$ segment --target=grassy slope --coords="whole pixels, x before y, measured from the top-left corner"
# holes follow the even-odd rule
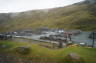
[[[77,29],[88,30],[92,30],[96,29],[96,16],[95,16],[92,14],[91,13],[93,12],[89,10],[88,4],[84,3],[80,4],[78,3],[76,4],[64,7],[59,8],[47,9],[43,10],[39,10],[29,11],[23,12],[16,14],[12,13],[14,14],[11,14],[11,18],[13,19],[5,18],[10,21],[6,22],[9,24],[4,24],[6,25],[0,27],[1,31],[6,31],[7,28],[7,32],[9,30],[16,30],[21,29],[32,28],[45,27],[56,28],[71,29]],[[92,10],[91,7],[94,7],[92,6],[90,6],[90,9]],[[2,20],[0,21],[1,23],[2,21]],[[95,8],[94,9],[95,11]]]
[[[16,56],[17,57],[20,59],[20,58],[24,59],[28,61],[32,61],[34,63],[67,63],[65,59],[65,57],[68,55],[66,54],[73,53],[78,53],[86,62],[87,63],[95,63],[96,61],[95,57],[96,59],[96,48],[84,48],[80,47],[66,48],[61,49],[57,50],[53,50],[42,47],[35,44],[31,44],[27,43],[23,42],[25,43],[20,42],[22,43],[17,42],[3,41],[4,42],[0,41],[0,44],[5,44],[10,46],[12,47],[6,48],[4,49],[0,48],[0,55],[2,52],[5,53],[10,54],[11,57],[12,53],[17,60]],[[15,48],[19,46],[29,46],[31,49],[31,53],[26,55],[23,55],[16,53]]]

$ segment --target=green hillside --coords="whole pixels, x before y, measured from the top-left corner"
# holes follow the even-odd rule
[[[96,17],[95,13],[96,15],[95,9],[96,11],[96,4],[90,4],[90,2],[84,1],[86,2],[81,2],[71,5],[64,7],[50,9],[46,9],[36,10],[23,12],[17,13],[9,13],[5,14],[5,13],[0,14],[0,30],[3,31],[10,31],[22,29],[34,28],[43,27],[56,28],[71,29],[77,29],[88,30],[92,30],[96,29]]]

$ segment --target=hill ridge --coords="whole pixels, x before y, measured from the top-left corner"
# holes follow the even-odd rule
[[[51,9],[37,10],[22,12],[16,13],[0,13],[0,30],[1,30],[0,32],[13,31],[22,29],[33,28],[31,29],[41,27],[58,28],[69,29],[74,29],[89,30],[87,31],[91,30],[95,30],[96,28],[96,16],[95,14],[96,4],[91,4],[91,5],[86,1],[82,2],[76,3],[75,4],[64,7],[55,8]]]

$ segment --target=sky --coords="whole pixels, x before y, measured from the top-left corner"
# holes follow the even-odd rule
[[[84,0],[0,0],[0,13],[4,13],[13,12],[20,12],[29,10],[42,9],[52,8],[57,7],[61,7],[73,4],[74,3],[76,3]]]

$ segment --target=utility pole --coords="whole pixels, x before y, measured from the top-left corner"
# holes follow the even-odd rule
[[[93,40],[92,44],[92,48],[94,48],[94,43],[95,39],[94,36],[95,32],[93,32],[92,35]]]
[[[72,38],[71,40],[72,34],[68,34],[68,36],[71,42]]]

